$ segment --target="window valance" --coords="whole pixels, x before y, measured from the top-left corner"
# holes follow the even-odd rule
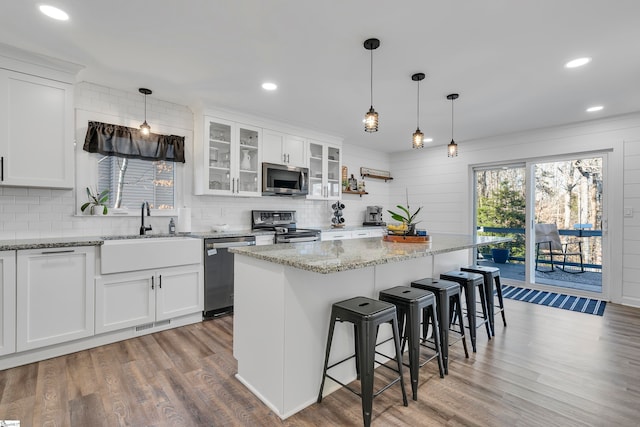
[[[125,158],[132,158],[151,161],[164,160],[174,162],[185,162],[184,137],[172,135],[151,134],[144,137],[138,129],[112,124],[89,121],[83,149],[88,152]]]

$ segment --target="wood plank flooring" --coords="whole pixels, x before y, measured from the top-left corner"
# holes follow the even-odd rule
[[[608,303],[604,318],[505,299],[508,327],[498,323],[496,338],[488,342],[486,334],[478,333],[478,352],[465,360],[460,343],[451,348],[450,374],[444,379],[439,379],[436,363],[429,363],[421,369],[418,401],[410,401],[408,407],[402,406],[399,385],[395,385],[374,400],[373,426],[640,426],[640,310]],[[0,419],[19,419],[23,426],[358,426],[362,424],[360,399],[345,389],[341,389],[283,422],[235,379],[236,362],[232,355],[233,316],[221,318],[121,342],[0,372]],[[387,370],[378,369],[377,378],[382,383]]]

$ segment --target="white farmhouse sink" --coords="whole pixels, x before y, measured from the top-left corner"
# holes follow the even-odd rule
[[[164,237],[142,238],[133,238],[105,240],[101,248],[101,273],[105,274],[152,269],[191,264],[202,263],[203,243],[201,239],[186,237]]]

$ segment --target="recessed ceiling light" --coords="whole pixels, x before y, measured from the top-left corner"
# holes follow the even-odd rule
[[[39,8],[40,11],[47,16],[53,19],[64,21],[69,20],[69,15],[64,11],[60,9],[53,6],[47,5],[40,5]]]
[[[591,58],[587,57],[583,57],[581,58],[577,58],[570,61],[565,64],[565,68],[574,68],[583,66],[591,62]]]
[[[433,142],[433,138],[423,138],[423,142]]]
[[[595,112],[603,110],[603,106],[593,106],[586,109],[586,112]]]
[[[269,91],[273,91],[277,89],[277,85],[274,83],[270,82],[266,82],[262,84],[262,88]]]

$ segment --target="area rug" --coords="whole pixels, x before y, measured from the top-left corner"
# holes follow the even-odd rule
[[[517,287],[506,285],[502,285],[503,297],[520,301],[527,302],[584,313],[602,316],[605,310],[606,302],[604,301],[582,297],[573,296],[551,292]]]

